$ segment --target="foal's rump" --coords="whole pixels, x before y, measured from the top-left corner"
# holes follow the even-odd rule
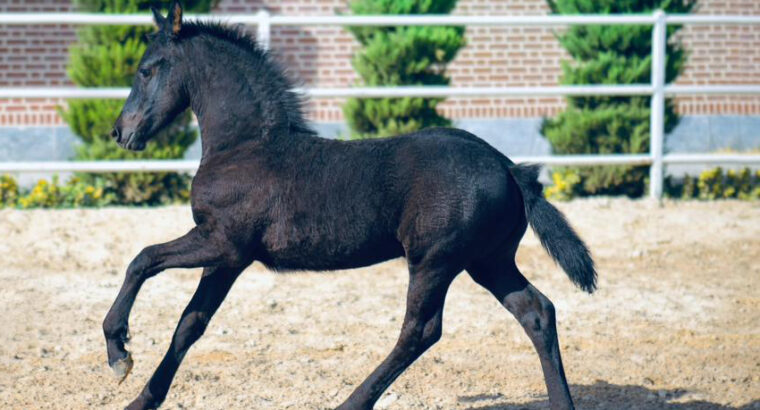
[[[410,135],[398,166],[413,174],[409,181],[411,187],[402,214],[399,227],[400,240],[411,257],[415,251],[423,253],[429,248],[449,239],[447,250],[453,254],[466,255],[473,258],[496,251],[505,244],[515,245],[523,235],[527,220],[548,252],[574,283],[585,291],[592,292],[596,286],[596,274],[593,260],[585,244],[574,231],[560,211],[544,199],[541,184],[537,181],[538,165],[515,165],[508,158],[474,135],[462,130],[435,128]]]
[[[509,236],[516,233],[516,228],[525,224],[525,215],[518,186],[510,175],[509,168],[512,163],[505,156],[477,137],[463,130],[444,128],[433,128],[400,137],[405,141],[397,146],[395,164],[406,185],[405,196],[398,227],[399,238],[408,253],[417,250],[422,252],[445,241],[450,252],[471,257],[478,257],[508,240]]]

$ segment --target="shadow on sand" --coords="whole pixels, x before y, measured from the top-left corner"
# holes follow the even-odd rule
[[[739,407],[726,406],[701,400],[679,402],[673,402],[689,392],[683,389],[665,390],[656,389],[652,390],[642,386],[632,385],[615,385],[600,381],[590,385],[572,385],[571,390],[577,409],[584,409],[669,410],[743,410],[760,409],[760,399]],[[507,397],[499,395],[476,395],[474,396],[460,396],[458,400],[461,404],[470,405],[469,409],[476,410],[540,410],[549,409],[548,398],[543,398],[520,404],[510,403]],[[491,402],[485,406],[477,404],[484,401]]]

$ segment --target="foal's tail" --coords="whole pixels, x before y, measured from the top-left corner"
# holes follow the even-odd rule
[[[568,275],[572,282],[585,291],[591,293],[595,290],[597,276],[592,258],[587,247],[574,231],[565,219],[564,215],[544,198],[542,186],[537,180],[540,166],[532,164],[510,165],[510,170],[522,193],[527,219],[543,246]]]

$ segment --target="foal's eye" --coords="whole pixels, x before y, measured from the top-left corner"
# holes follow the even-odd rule
[[[147,78],[151,76],[153,70],[144,68],[139,70],[139,74],[144,78]]]

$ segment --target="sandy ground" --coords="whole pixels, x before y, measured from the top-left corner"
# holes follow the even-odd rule
[[[591,247],[599,266],[600,290],[591,296],[576,290],[529,233],[517,258],[525,275],[555,303],[565,368],[579,409],[760,409],[760,204],[735,202],[666,203],[661,208],[650,202],[598,199],[559,204]],[[107,366],[100,323],[119,287],[127,263],[142,247],[178,236],[191,226],[190,212],[186,206],[154,209],[0,211],[0,253],[4,261],[0,274],[0,409],[33,409],[122,408],[138,393],[167,348],[174,326],[199,277],[199,271],[169,271],[147,282],[134,308],[131,324],[135,368],[130,378],[118,387]],[[274,274],[255,264],[242,276],[203,337],[189,352],[163,408],[224,409],[325,409],[337,406],[391,349],[402,321],[407,274],[400,259],[368,268],[343,272]],[[526,335],[511,316],[464,273],[454,283],[447,299],[443,339],[396,381],[376,407],[391,409],[548,409],[548,405],[538,360]]]

